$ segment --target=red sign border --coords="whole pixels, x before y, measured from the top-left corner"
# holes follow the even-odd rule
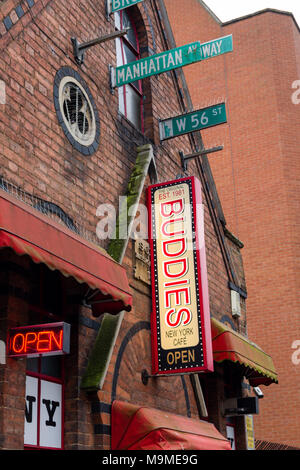
[[[199,224],[198,215],[196,210],[197,206],[202,205],[201,183],[196,177],[191,176],[152,185],[147,188],[148,222],[148,241],[150,246],[151,266],[152,302],[151,323],[152,353],[152,373],[155,375],[171,375],[187,373],[210,372],[214,371],[211,332],[211,325],[209,305],[208,282],[207,273],[205,241],[200,248],[199,231]],[[199,289],[198,287],[201,308],[200,311],[200,319],[202,331],[203,359],[203,366],[199,367],[177,368],[170,370],[159,370],[158,359],[158,348],[156,299],[155,283],[154,260],[153,227],[151,194],[153,189],[168,186],[181,184],[188,181],[191,181],[192,191],[192,197],[194,213],[196,254],[199,277]]]

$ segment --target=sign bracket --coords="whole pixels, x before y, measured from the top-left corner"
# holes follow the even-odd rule
[[[84,62],[84,52],[91,47],[116,38],[125,36],[130,28],[126,28],[119,31],[114,31],[116,32],[109,33],[101,37],[96,38],[87,42],[83,43],[80,44],[77,38],[72,36],[71,41],[73,45],[73,51],[74,57],[78,65],[82,65]]]
[[[187,161],[197,157],[200,156],[219,151],[223,150],[223,146],[218,146],[208,149],[204,149],[198,152],[186,155],[185,156],[181,150],[179,153],[181,160],[182,169],[185,173],[187,170]]]

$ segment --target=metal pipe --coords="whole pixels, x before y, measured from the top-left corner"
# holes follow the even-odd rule
[[[198,156],[204,155],[215,152],[222,150],[223,150],[223,146],[220,146],[209,149],[205,149],[196,153],[191,154],[187,155],[183,155],[184,160],[189,160]]]
[[[79,51],[83,51],[93,46],[107,41],[113,39],[126,35],[128,31],[131,28],[125,28],[125,29],[118,31],[113,32],[106,35],[89,41],[81,44],[78,44],[78,49]]]

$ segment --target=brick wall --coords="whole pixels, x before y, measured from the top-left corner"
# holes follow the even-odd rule
[[[113,20],[106,20],[104,2],[74,0],[67,5],[57,0],[37,0],[30,6],[24,2],[5,2],[0,7],[3,17],[15,18],[13,11],[22,3],[25,14],[5,31],[1,29],[0,46],[1,50],[0,77],[6,83],[6,105],[0,105],[0,154],[1,176],[27,192],[58,205],[75,221],[83,225],[90,234],[94,236],[98,220],[96,210],[100,203],[111,203],[117,210],[119,196],[125,194],[127,184],[135,163],[137,146],[148,143],[153,145],[159,181],[173,179],[181,172],[179,152],[190,153],[194,146],[187,136],[160,145],[158,133],[158,119],[183,112],[179,90],[173,72],[144,80],[145,134],[141,133],[128,121],[118,113],[118,93],[111,94],[109,86],[108,65],[116,63],[114,40],[86,51],[84,64],[80,68],[74,60],[70,38],[76,36],[81,43],[114,29]],[[110,406],[113,398],[150,406],[191,417],[198,417],[198,410],[189,377],[150,378],[146,386],[141,382],[142,369],[151,370],[150,332],[149,327],[151,305],[149,285],[133,278],[134,245],[130,240],[124,260],[133,294],[133,311],[125,315],[102,390],[88,394],[79,388],[101,320],[94,319],[87,308],[79,307],[80,300],[71,300],[72,293],[80,296],[75,285],[67,283],[66,288],[69,298],[67,303],[68,315],[72,325],[72,353],[67,359],[65,426],[65,448],[70,449],[110,448]],[[56,73],[63,66],[71,67],[79,73],[88,85],[100,116],[100,142],[98,150],[87,158],[71,146],[58,122],[53,101],[53,84]],[[205,208],[205,230],[211,314],[220,319],[225,315],[231,316],[228,284],[229,276],[221,237],[207,187],[203,188],[203,197]],[[146,2],[134,8],[144,55],[165,50],[166,45],[155,6]],[[23,447],[23,423],[22,418],[13,432],[18,441],[9,440],[5,433],[5,421],[1,422],[3,448]],[[20,366],[23,379],[25,367],[9,358],[6,366],[0,366],[1,373],[5,368],[6,374]],[[197,175],[203,181],[203,175],[198,164],[189,163],[189,173]],[[241,323],[234,326],[244,332],[245,309]],[[99,244],[107,248],[109,240],[99,240]],[[216,422],[224,433],[220,415]],[[9,381],[8,394],[12,395],[13,388]],[[243,283],[243,273],[239,271],[239,281]],[[143,24],[148,35],[141,34]],[[24,396],[24,388],[20,388],[20,396]],[[144,190],[151,181],[148,177]],[[145,190],[141,200],[145,203]],[[3,325],[2,337],[7,325]]]
[[[260,416],[255,417],[256,438],[298,447],[300,431],[294,412],[300,407],[297,386],[299,379],[300,367],[291,362],[291,345],[299,336],[299,265],[296,260],[299,252],[299,227],[297,211],[299,207],[299,126],[300,122],[299,105],[292,103],[292,83],[300,77],[299,59],[300,55],[299,29],[290,15],[271,11],[222,25],[205,9],[201,2],[191,0],[186,2],[187,8],[183,9],[180,0],[165,0],[177,45],[198,39],[203,42],[229,34],[233,35],[233,53],[205,61],[185,71],[195,109],[207,101],[214,103],[219,102],[218,98],[225,98],[229,123],[202,132],[202,136],[207,147],[217,143],[224,143],[224,150],[209,158],[226,219],[228,228],[245,244],[243,254],[248,295],[247,307],[248,336],[271,354],[279,374],[279,385],[265,388],[265,398],[261,402]],[[189,28],[183,26],[192,18],[196,19]],[[284,395],[289,399],[282,402]]]
[[[12,361],[9,368],[2,365],[0,367],[0,407],[1,411],[0,428],[0,448],[22,448],[24,444],[23,430],[24,424],[25,390],[25,361]],[[20,259],[15,259],[14,253],[8,253],[4,256],[1,250],[1,264],[2,268],[0,276],[0,294],[1,304],[0,319],[1,339],[5,341],[8,328],[17,325],[19,321],[26,325],[28,317],[28,305],[27,301],[29,288],[29,284],[24,275],[28,267],[28,260]]]

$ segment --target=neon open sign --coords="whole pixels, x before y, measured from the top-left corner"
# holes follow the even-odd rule
[[[7,345],[8,349],[7,355],[10,357],[19,357],[28,356],[30,357],[42,355],[49,355],[68,354],[70,349],[70,324],[63,322],[56,323],[33,325],[13,328],[9,330]]]

